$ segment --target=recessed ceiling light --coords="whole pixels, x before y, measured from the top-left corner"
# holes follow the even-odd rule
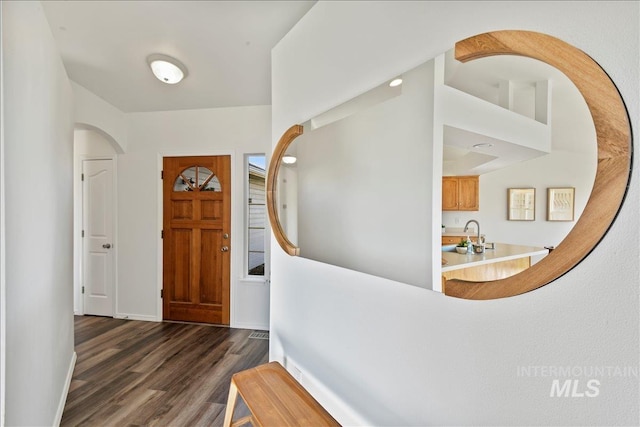
[[[471,147],[476,148],[489,148],[493,147],[493,144],[489,143],[478,143],[480,144],[475,144]]]
[[[292,164],[296,163],[297,159],[295,156],[289,154],[285,154],[282,158],[283,163],[288,164]]]
[[[403,81],[401,78],[397,78],[393,80],[389,83],[390,88],[391,87],[395,87],[401,85]]]
[[[158,54],[152,54],[146,59],[152,71],[156,78],[164,83],[171,84],[179,83],[188,73],[186,68],[180,61],[166,55]]]

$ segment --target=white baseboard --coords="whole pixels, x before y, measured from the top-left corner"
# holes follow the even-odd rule
[[[56,415],[53,426],[59,426],[62,418],[70,386],[72,379],[75,366],[77,358],[76,352],[74,351],[71,358],[67,375],[65,382],[63,391],[60,398]]]
[[[260,324],[254,323],[249,323],[235,322],[229,326],[232,328],[239,329],[247,329],[265,331],[269,331],[269,325]]]
[[[142,315],[123,313],[117,313],[112,317],[119,319],[138,320],[143,321],[160,322],[161,320],[162,319],[158,319],[156,316],[150,315]]]
[[[163,319],[152,315],[143,315],[124,313],[117,313],[112,317],[119,319],[138,320],[142,321],[161,322]],[[243,329],[247,329],[267,331],[269,330],[269,324],[263,324],[246,322],[235,322],[229,326],[232,328]]]
[[[361,414],[357,412],[347,404],[334,392],[327,387],[324,383],[304,369],[289,357],[285,355],[283,361],[280,361],[287,370],[332,416],[343,426],[370,426],[375,424]]]

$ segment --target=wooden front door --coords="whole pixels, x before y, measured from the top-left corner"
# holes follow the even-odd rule
[[[230,156],[196,156],[192,157],[165,157],[163,164],[163,310],[163,319],[211,323],[228,325],[230,317],[230,251],[231,247],[230,228],[230,186],[231,182]]]

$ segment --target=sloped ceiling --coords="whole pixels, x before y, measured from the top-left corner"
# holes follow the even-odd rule
[[[313,5],[315,1],[204,1],[43,1],[42,4],[70,79],[94,93],[124,112],[136,112],[258,105],[269,105],[271,101],[271,50],[277,43]],[[154,52],[178,58],[188,69],[189,77],[175,85],[163,84],[154,78],[145,59]]]

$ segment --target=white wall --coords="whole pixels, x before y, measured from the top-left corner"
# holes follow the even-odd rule
[[[278,174],[277,195],[278,219],[289,241],[295,246],[299,246],[298,237],[298,190],[297,186],[298,178],[298,167],[294,164],[292,165],[282,164]],[[292,148],[296,145],[294,144],[289,146],[287,153],[293,155],[297,155]]]
[[[1,95],[4,93],[4,56],[0,54],[0,425],[4,425],[5,416],[6,350],[6,284],[5,227],[5,188],[4,184],[5,180],[4,175],[5,142],[4,131],[4,96]],[[3,9],[0,4],[0,22],[3,22]]]
[[[429,204],[431,189],[428,179],[432,174],[431,144],[433,132],[433,60],[403,74],[401,94],[343,119],[304,134],[296,139],[298,178],[298,212],[299,220],[298,237],[301,256],[319,261],[418,286],[430,288],[431,266],[431,228],[433,214]]]
[[[82,86],[74,82],[71,82],[74,95],[75,108],[74,112],[75,126],[79,128],[83,127],[94,130],[99,133],[108,140],[118,152],[123,152],[127,150],[127,141],[126,114],[97,96]]]
[[[162,311],[159,295],[161,276],[161,245],[160,232],[162,225],[160,208],[162,204],[160,172],[162,156],[231,154],[232,158],[232,250],[231,280],[232,292],[231,323],[234,327],[268,329],[268,313],[269,285],[263,280],[243,277],[245,247],[243,227],[246,203],[244,154],[269,152],[270,106],[245,107],[127,114],[128,150],[118,157],[118,235],[119,241],[116,316],[150,320],[160,320]]]
[[[638,179],[634,173],[629,194],[615,224],[595,250],[582,263],[553,284],[520,296],[494,301],[467,301],[301,258],[288,257],[272,242],[271,358],[299,367],[302,382],[343,424],[402,425],[637,425],[639,421],[638,376],[620,377],[601,375],[598,397],[549,397],[554,376],[517,374],[519,366],[574,367],[638,367],[639,322]],[[319,2],[273,50],[273,118],[272,139],[274,143],[290,125],[301,122],[451,48],[456,41],[484,31],[517,28],[544,32],[560,38],[587,52],[611,75],[625,99],[635,130],[638,126],[640,40],[638,28],[639,2],[375,2]],[[559,377],[579,381],[581,390],[589,377]]]
[[[74,361],[73,344],[73,312],[72,291],[73,275],[72,218],[72,168],[73,114],[72,91],[44,14],[39,2],[2,2],[2,23],[4,155],[2,159],[4,174],[5,233],[6,317],[6,376],[1,379],[5,383],[6,425],[53,425],[59,422]]]

